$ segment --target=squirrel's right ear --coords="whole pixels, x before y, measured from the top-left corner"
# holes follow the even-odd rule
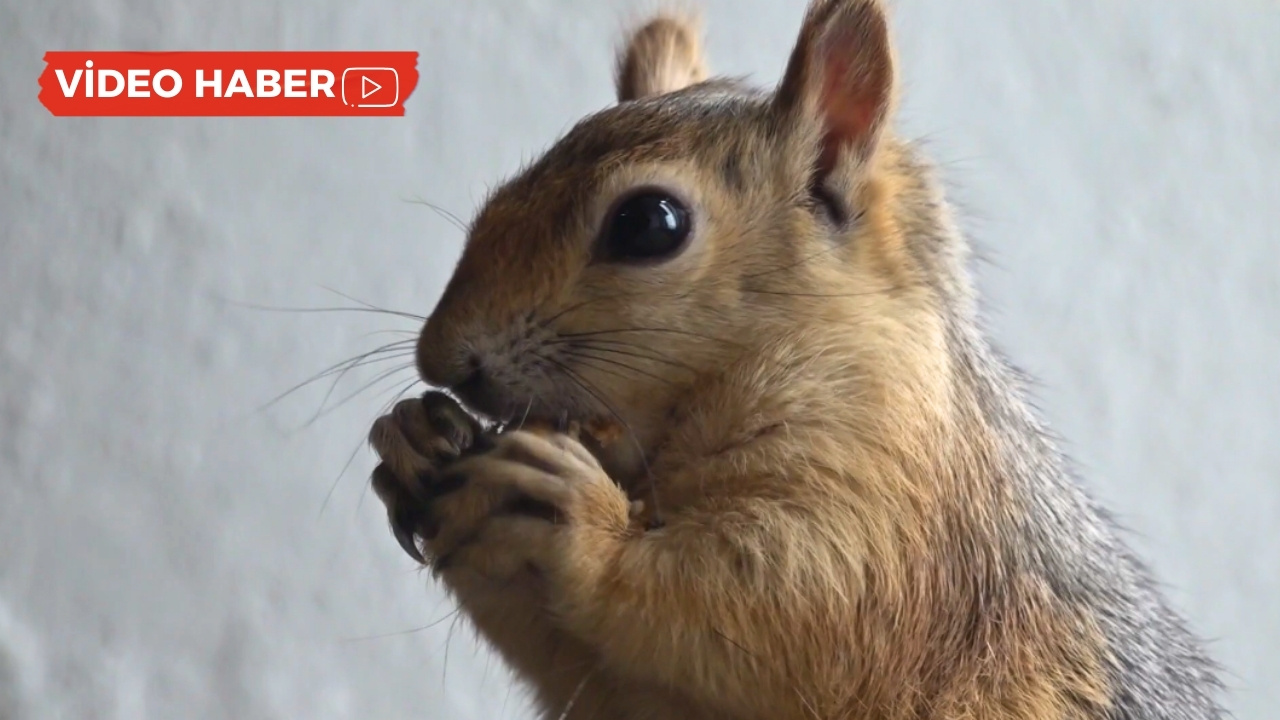
[[[653,18],[632,32],[618,57],[615,78],[618,101],[622,102],[672,92],[705,80],[707,72],[702,55],[697,18],[664,14]]]
[[[801,32],[774,100],[775,108],[784,123],[817,121],[821,128],[821,146],[817,169],[820,177],[830,173],[841,159],[847,157],[859,162],[869,157],[892,113],[895,100],[895,65],[886,12],[881,0],[815,0],[807,11]]]

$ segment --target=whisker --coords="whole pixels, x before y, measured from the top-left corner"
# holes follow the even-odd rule
[[[403,336],[409,336],[416,339],[419,333],[415,330],[384,329],[382,330],[371,331],[360,336],[362,338],[372,337],[374,336],[388,334]]]
[[[581,360],[586,367],[609,374],[624,380],[629,380],[630,378],[626,375],[616,370],[605,367],[601,367],[593,365],[587,364],[586,361],[592,358],[581,358],[574,356],[574,359]]]
[[[262,311],[271,312],[314,313],[333,313],[348,312],[381,314],[409,319],[419,322],[425,322],[427,318],[423,316],[401,311],[396,311],[373,307],[355,307],[339,306],[306,308],[269,306],[250,303],[241,303],[234,301],[228,301],[246,308]]]
[[[805,256],[794,262],[778,267],[759,272],[744,275],[742,279],[755,279],[797,267],[824,255],[845,247],[852,241],[852,237],[846,237],[841,242],[826,247],[819,251]],[[538,327],[544,329],[560,318],[592,303],[617,299],[640,293],[630,293],[590,298],[566,307],[538,323]],[[803,297],[855,297],[883,292],[895,292],[898,288],[846,294],[793,293],[782,291],[744,289],[743,292],[751,294]],[[669,329],[645,328],[627,329],[627,332],[681,332]],[[680,300],[688,297],[694,291],[691,290],[667,296],[672,299]],[[851,222],[858,222],[865,213],[859,213]],[[720,340],[708,337],[704,339]]]
[[[361,306],[368,308],[377,308],[379,307],[363,300],[361,300],[327,285],[319,285],[320,288],[328,292],[336,295],[342,298],[356,303]]]
[[[517,427],[517,430],[522,430],[527,420],[533,404],[534,404],[535,398],[531,396],[520,422]]]
[[[652,473],[643,449],[630,426],[617,410],[604,398],[603,394],[595,385],[568,366],[549,356],[543,356],[547,361],[560,369],[568,379],[600,403],[626,431],[636,450],[650,488],[650,498],[653,508],[653,521],[655,525],[663,525],[662,515],[655,484],[652,477]]]
[[[538,328],[545,328],[565,315],[595,302],[599,302],[608,299],[613,299],[603,296],[599,296],[577,303],[571,305],[542,320],[538,324]]]
[[[836,298],[862,297],[893,293],[903,289],[903,286],[895,286],[888,288],[849,293],[809,293],[767,290],[747,289],[742,289],[741,292],[752,294],[771,295],[793,297]]]
[[[342,469],[335,478],[321,506],[319,515],[323,515],[340,481],[349,469],[362,446],[367,442],[367,438],[362,438],[354,447]],[[378,417],[385,414],[386,410],[408,392],[418,380],[416,378],[405,386],[389,405],[377,413]],[[359,498],[362,505],[364,494],[368,489],[367,482]]]
[[[665,383],[674,387],[675,383],[668,379],[614,359],[589,354],[582,350],[569,350],[567,349],[563,351],[564,356],[576,358],[580,360],[591,360],[602,363],[619,367],[630,371]],[[626,380],[626,375],[619,375]],[[599,369],[604,369],[597,366],[595,366]]]
[[[573,382],[590,395],[598,402],[619,422],[625,425],[625,421],[598,391],[595,386],[587,381],[569,366],[553,357],[543,355],[542,358],[563,372]]]
[[[280,307],[262,306],[258,308],[267,311],[284,312],[309,313],[337,313],[342,312],[365,313],[387,315],[412,320],[416,322],[425,322],[427,317],[403,311],[396,311],[387,309],[367,307],[330,306],[324,307],[302,308]]]
[[[317,408],[317,413],[321,412],[335,391],[344,376],[350,371],[358,367],[370,365],[391,360],[398,360],[415,355],[412,351],[391,354],[361,362],[344,368],[341,373],[338,373],[329,387]],[[310,422],[314,422],[318,415],[313,417]],[[396,370],[401,370],[405,366],[401,366]]]
[[[593,303],[598,302],[617,300],[638,293],[628,293],[594,297],[571,305],[563,309],[543,320],[538,324],[540,328],[545,328],[565,315]]]
[[[593,669],[586,673],[576,686],[565,705],[562,711],[558,716],[558,720],[568,720],[573,709],[579,699],[587,684],[592,678],[603,666],[598,664]]]
[[[741,346],[733,341],[689,331],[664,328],[653,328],[641,327],[639,328],[623,328],[567,333],[560,334],[559,338],[572,339],[590,337],[606,336],[615,334],[638,333],[664,333],[675,334],[693,337],[718,343]]]
[[[469,231],[465,222],[455,214],[440,206],[420,198],[415,199],[405,200],[405,202],[422,205],[427,207],[449,222],[465,234]]]
[[[428,630],[452,618],[461,611],[461,607],[457,607],[452,611],[440,618],[425,625],[405,630],[366,636],[362,636],[350,638],[343,638],[339,642],[348,643],[361,642],[366,641],[384,639],[407,635]]]
[[[599,352],[604,352],[653,361],[662,363],[687,370],[694,373],[699,372],[690,365],[665,357],[660,354],[643,354],[640,350],[657,352],[652,348],[619,340],[606,340],[589,340],[577,343],[570,341],[563,343],[572,348],[581,348]],[[553,340],[546,344],[550,346],[555,346],[563,344]],[[619,347],[628,348],[628,350],[617,349]]]
[[[302,425],[301,430],[309,427],[322,418],[339,409],[344,405],[372,387],[401,372],[414,369],[413,364],[406,364],[392,369],[382,373],[372,380],[346,396],[336,404],[315,414],[309,421]]]
[[[379,415],[384,414],[389,411],[397,403],[417,384],[421,382],[419,378],[416,377],[406,385],[380,410]]]
[[[320,508],[318,515],[322,516],[331,500],[334,493],[343,476],[346,474],[360,450],[367,440],[363,438],[355,445],[346,462],[331,484],[331,486],[325,497]]]
[[[403,356],[391,354],[396,352],[406,350],[412,341],[405,340],[387,344],[375,349],[344,361],[338,362],[288,389],[258,408],[257,412],[261,412],[269,408],[295,392],[336,372],[342,372],[361,365],[371,358],[377,355],[385,355],[393,357]],[[378,358],[379,361],[386,358]]]
[[[610,295],[598,296],[579,302],[562,309],[553,315],[538,322],[537,327],[541,329],[546,329],[555,321],[572,312],[595,302],[613,301],[630,297],[640,296],[653,297],[651,292],[631,292],[629,293],[619,293]],[[681,293],[664,296],[672,299],[681,300],[689,296],[694,290],[687,290]],[[534,314],[541,310],[541,307],[553,299],[549,297],[540,303]]]
[[[420,381],[415,377],[398,392],[377,414],[379,416],[384,415],[392,407]],[[357,511],[363,507],[363,502],[368,493],[371,483],[364,483],[362,487],[360,495],[357,502]],[[352,458],[355,458],[353,452]]]

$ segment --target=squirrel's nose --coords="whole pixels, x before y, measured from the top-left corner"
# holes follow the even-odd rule
[[[428,384],[438,387],[451,387],[464,381],[480,367],[480,359],[473,353],[466,353],[444,325],[433,318],[428,320],[419,335],[415,353],[415,361],[422,380]]]
[[[472,410],[495,417],[505,412],[510,401],[494,383],[481,358],[475,352],[450,355],[449,351],[431,344],[431,339],[425,332],[419,344],[418,359],[419,372],[426,383],[433,386],[448,389]]]
[[[483,382],[484,370],[479,355],[472,353],[468,356],[465,364],[468,371],[466,377],[457,384],[460,385],[474,384]]]

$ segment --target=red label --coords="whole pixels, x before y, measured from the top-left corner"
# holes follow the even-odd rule
[[[404,103],[418,83],[417,52],[74,52],[46,52],[46,67],[39,79],[39,100],[54,116],[404,116]]]

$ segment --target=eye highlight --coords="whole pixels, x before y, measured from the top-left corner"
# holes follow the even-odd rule
[[[631,194],[618,204],[607,221],[598,248],[599,259],[611,262],[645,263],[663,260],[678,254],[687,244],[692,225],[690,212],[681,201],[669,193],[654,188]]]

